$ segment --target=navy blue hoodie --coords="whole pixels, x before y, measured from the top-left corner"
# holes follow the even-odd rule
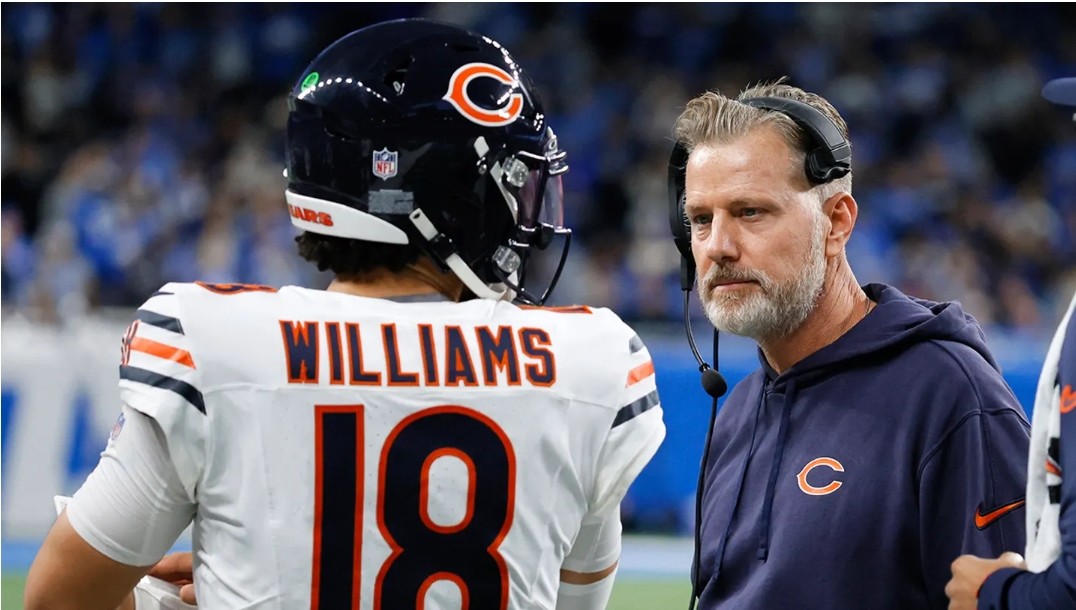
[[[980,327],[958,304],[917,301],[886,285],[872,284],[863,288],[878,305],[867,317],[833,343],[817,351],[779,375],[759,355],[763,366],[736,385],[717,417],[705,472],[699,581],[700,609],[760,609],[905,610],[948,607],[944,588],[950,577],[950,563],[963,552],[992,558],[1007,550],[1022,552],[1025,544],[1024,509],[1029,423],[988,350]]]

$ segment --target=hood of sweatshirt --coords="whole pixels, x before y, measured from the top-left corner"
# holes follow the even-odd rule
[[[778,375],[766,360],[760,348],[758,355],[762,366],[770,380],[776,383],[794,382],[801,389],[814,381],[837,373],[868,358],[886,355],[892,350],[901,350],[907,346],[933,340],[945,340],[964,344],[975,350],[996,370],[1001,370],[987,347],[984,334],[977,321],[956,302],[936,302],[909,297],[894,287],[881,284],[869,284],[862,288],[877,305],[864,319],[834,342],[810,355]]]
[[[790,413],[798,391],[848,369],[862,366],[876,358],[889,358],[892,353],[913,345],[933,340],[945,340],[969,346],[985,359],[993,369],[1001,371],[986,345],[984,334],[977,321],[956,302],[941,303],[908,297],[896,288],[882,284],[868,284],[863,289],[876,306],[866,317],[834,342],[820,349],[779,374],[770,366],[760,348],[758,356],[770,387],[783,392],[785,396],[775,448],[761,515],[760,537],[757,558],[765,561],[769,550],[769,536],[774,494],[785,446],[788,441]]]

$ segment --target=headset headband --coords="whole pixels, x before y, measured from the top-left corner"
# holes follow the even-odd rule
[[[807,104],[793,99],[774,97],[759,97],[741,100],[742,103],[758,108],[780,112],[790,118],[810,135],[814,148],[806,152],[805,172],[811,184],[823,184],[849,174],[851,167],[851,147],[832,120],[817,109]]]

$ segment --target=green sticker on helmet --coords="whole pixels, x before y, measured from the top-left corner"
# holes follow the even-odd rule
[[[319,76],[318,72],[312,72],[306,76],[302,82],[301,89],[304,90],[314,87],[318,83]]]

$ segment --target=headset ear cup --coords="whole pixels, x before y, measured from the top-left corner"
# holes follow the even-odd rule
[[[813,184],[821,184],[827,181],[827,176],[828,172],[822,167],[820,167],[818,156],[815,151],[811,151],[806,154],[804,163],[805,165],[805,172],[809,180]]]
[[[695,273],[695,264],[692,252],[688,222],[685,211],[685,195],[686,165],[689,154],[686,147],[677,141],[670,156],[668,171],[668,209],[670,228],[675,246],[681,256],[680,275],[681,290],[689,291],[694,283]]]
[[[770,97],[739,99],[743,104],[766,110],[779,112],[787,116],[808,133],[815,147],[806,154],[805,161],[805,173],[811,184],[822,184],[843,177],[851,171],[851,147],[834,122],[817,109],[805,103],[788,98]]]
[[[668,209],[670,229],[677,249],[684,259],[693,260],[690,248],[690,237],[687,227],[687,221],[684,209],[685,175],[688,150],[678,141],[674,146],[670,156],[668,167]]]
[[[816,149],[808,153],[805,158],[805,171],[810,181],[815,184],[823,184],[840,178],[848,174],[850,170],[846,164],[837,163],[833,165],[827,166],[827,161],[824,160],[825,155],[820,155]]]

